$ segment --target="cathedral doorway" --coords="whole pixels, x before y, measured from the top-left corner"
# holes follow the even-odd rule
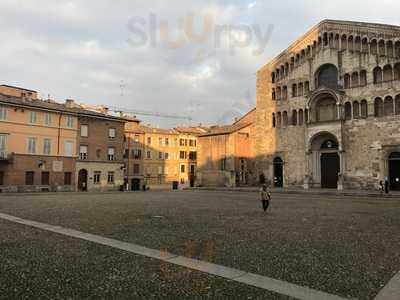
[[[276,157],[273,162],[274,168],[274,187],[281,188],[283,187],[283,161],[280,157]]]
[[[400,153],[398,152],[393,152],[389,157],[389,173],[390,189],[396,191],[400,191]]]

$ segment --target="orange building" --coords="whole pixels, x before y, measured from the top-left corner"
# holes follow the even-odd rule
[[[227,126],[215,126],[210,128],[207,133],[200,135],[198,149],[199,154],[198,160],[197,185],[202,186],[221,186],[232,187],[244,185],[251,185],[257,183],[257,175],[255,171],[254,136],[255,138],[255,109],[243,117],[232,124]]]
[[[9,86],[0,86],[0,191],[74,191],[75,173],[76,143],[78,120],[76,111],[67,109],[63,105],[50,101],[37,100],[37,92]]]

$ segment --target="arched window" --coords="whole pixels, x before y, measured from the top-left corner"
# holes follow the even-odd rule
[[[392,81],[393,79],[393,73],[392,66],[390,65],[386,65],[383,70],[383,81],[387,82],[388,81]]]
[[[271,75],[272,81],[272,83],[275,83],[276,81],[275,73],[274,71]]]
[[[360,52],[361,50],[361,37],[359,36],[358,35],[355,39],[355,46],[354,50]]]
[[[322,86],[329,88],[336,89],[337,89],[338,83],[338,70],[335,65],[330,64],[326,64],[326,65],[321,66],[316,73],[316,85],[318,88]]]
[[[380,67],[376,67],[373,71],[374,79],[374,84],[378,84],[382,83],[383,78],[382,75],[383,75],[382,73],[382,69]]]
[[[309,81],[306,81],[304,85],[305,95],[309,95],[310,91],[310,88]]]
[[[292,112],[292,124],[293,126],[297,126],[298,122],[297,116],[297,112],[298,111],[294,110]]]
[[[354,72],[352,75],[352,79],[351,86],[352,88],[360,86],[359,85],[359,77],[358,72]]]
[[[363,69],[360,73],[360,86],[367,86],[367,72],[364,70]]]
[[[395,64],[394,69],[394,80],[400,80],[400,63],[396,63],[398,64]]]
[[[288,93],[287,86],[283,86],[282,93],[282,98],[283,100],[287,100],[288,96]]]
[[[281,78],[284,78],[285,74],[285,67],[282,65],[280,69]]]
[[[308,109],[305,109],[304,113],[304,117],[305,123],[308,123],[309,121],[309,113]]]
[[[291,57],[290,62],[290,68],[291,72],[293,72],[295,65],[295,58],[293,57]]]
[[[344,77],[344,87],[345,89],[349,89],[351,86],[351,78],[349,74],[345,74]]]
[[[276,98],[277,100],[281,100],[281,95],[282,97],[281,92],[281,87],[278,87],[276,91]]]
[[[303,126],[304,122],[304,114],[302,109],[300,109],[299,112],[299,117],[298,115],[299,119],[299,126]]]
[[[398,115],[400,114],[400,95],[397,95],[395,98],[395,114]]]
[[[370,48],[371,54],[375,55],[378,54],[378,47],[377,42],[375,39],[371,41]]]
[[[307,46],[307,49],[306,54],[309,59],[311,56],[311,46],[309,46],[311,45]]]
[[[292,86],[292,97],[297,97],[297,86],[298,85],[294,84]]]
[[[348,43],[348,49],[351,51],[355,50],[354,49],[354,40],[353,36],[349,36]]]
[[[300,56],[298,53],[296,56],[295,65],[298,66],[299,66],[300,62]]]
[[[387,41],[386,45],[387,55],[390,57],[394,57],[394,47],[393,42],[389,40],[390,41]]]
[[[368,104],[366,100],[362,100],[361,103],[361,118],[368,118]]]
[[[280,75],[280,71],[278,68],[276,71],[276,80],[277,82],[281,79]]]
[[[322,98],[316,103],[315,110],[315,119],[317,122],[330,121],[337,120],[337,108],[336,101],[332,96],[328,96],[323,98]]]
[[[362,52],[367,53],[369,52],[368,42],[368,38],[363,38],[362,41]]]
[[[272,100],[276,100],[276,93],[275,89],[272,89]]]
[[[380,117],[384,116],[384,111],[383,102],[381,98],[376,98],[374,102],[375,117]]]
[[[360,118],[360,105],[358,101],[354,101],[356,102],[353,102],[353,118],[356,119]]]
[[[393,98],[391,96],[387,96],[384,101],[384,115],[387,116],[392,116],[394,113],[394,105]]]
[[[400,41],[397,41],[395,44],[395,55],[396,57],[400,57]]]
[[[329,46],[330,48],[334,48],[334,35],[335,34],[331,33],[329,35]]]
[[[381,56],[385,56],[386,54],[386,47],[385,42],[384,40],[380,40],[379,43],[379,55]]]
[[[275,128],[276,128],[276,117],[274,112],[272,115],[272,127]]]
[[[324,33],[323,36],[323,40],[324,46],[328,46],[328,33]]]
[[[341,39],[341,50],[347,50],[347,36],[345,35],[343,35]]]
[[[285,65],[285,76],[288,76],[290,70],[289,69],[289,64],[288,61]]]
[[[283,112],[283,118],[282,116],[283,120],[283,127],[287,127],[288,125],[288,115],[286,111]]]
[[[298,88],[298,96],[303,96],[304,92],[304,88],[303,83],[299,83]]]
[[[346,102],[345,105],[345,120],[351,120],[352,118],[352,107],[350,102]]]
[[[339,49],[339,42],[340,38],[339,34],[336,34],[335,36],[334,47],[335,49]]]
[[[282,119],[281,112],[278,112],[277,115],[277,127],[280,128],[282,127]]]

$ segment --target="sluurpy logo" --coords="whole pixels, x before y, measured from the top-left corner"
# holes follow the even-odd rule
[[[185,16],[178,19],[173,27],[171,22],[155,14],[151,14],[147,17],[136,16],[129,19],[127,27],[130,33],[128,40],[129,45],[136,48],[141,47],[149,47],[156,48],[160,46],[169,49],[179,49],[195,45],[209,46],[218,49],[224,48],[228,49],[230,55],[235,55],[238,49],[242,49],[252,47],[252,55],[259,56],[263,54],[271,36],[274,27],[271,23],[265,30],[258,24],[217,24],[216,18],[210,14],[199,15],[191,12]]]

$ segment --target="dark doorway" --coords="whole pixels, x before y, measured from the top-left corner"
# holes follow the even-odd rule
[[[78,178],[78,190],[81,191],[87,191],[87,184],[88,174],[87,170],[83,169],[79,171]]]
[[[322,188],[326,188],[337,189],[338,185],[338,175],[340,171],[340,162],[339,155],[336,153],[323,153],[321,156],[321,186]]]
[[[400,191],[400,153],[392,153],[389,158],[389,171],[390,189],[396,191]]]
[[[140,191],[141,189],[140,179],[132,179],[131,184],[131,190],[134,191]]]
[[[281,188],[283,187],[283,161],[282,159],[278,157],[279,158],[275,158],[273,164],[274,162],[274,187]]]

